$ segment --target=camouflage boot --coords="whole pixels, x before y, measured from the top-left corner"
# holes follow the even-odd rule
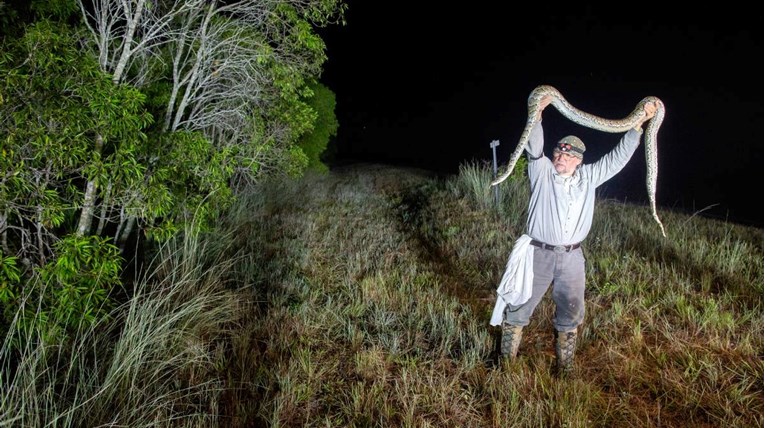
[[[503,322],[502,325],[501,349],[500,350],[502,357],[506,357],[513,361],[517,355],[521,340],[523,327],[511,325]]]
[[[563,376],[568,375],[573,371],[574,365],[574,360],[577,338],[577,330],[576,329],[566,332],[558,332],[555,346],[558,374]]]

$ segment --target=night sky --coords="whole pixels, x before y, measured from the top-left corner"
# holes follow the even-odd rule
[[[671,11],[654,2],[613,2],[607,6],[530,2],[529,6],[506,2],[463,3],[350,0],[345,25],[319,31],[327,44],[327,60],[321,81],[336,93],[339,126],[334,165],[358,161],[422,168],[442,174],[454,174],[467,162],[492,160],[491,140],[500,140],[497,155],[501,173],[520,137],[527,117],[527,96],[538,84],[554,85],[574,107],[613,120],[627,116],[644,96],[658,96],[666,105],[666,116],[658,135],[659,159],[657,202],[660,207],[692,213],[715,204],[702,215],[763,227],[763,219],[763,11],[761,6],[749,8],[718,3]],[[590,130],[570,122],[551,106],[544,112],[545,152],[549,155],[553,143],[569,133],[581,137],[587,146],[586,164],[594,161],[613,147],[622,135]],[[601,195],[629,202],[646,203],[644,147],[642,143],[626,168],[600,188]]]

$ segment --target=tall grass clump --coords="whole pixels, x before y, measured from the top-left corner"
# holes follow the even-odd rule
[[[202,239],[196,236],[187,235],[162,245],[145,276],[134,283],[129,299],[112,310],[109,316],[94,324],[84,323],[70,339],[52,343],[41,340],[48,334],[41,328],[20,330],[13,324],[2,346],[2,400],[0,404],[0,425],[31,427],[63,426],[68,427],[117,426],[213,426],[219,424],[219,403],[227,380],[220,376],[224,358],[224,345],[243,308],[240,296],[226,287],[227,271],[234,260],[211,260]],[[11,344],[17,335],[24,335],[25,347],[17,352]],[[27,302],[26,311],[35,311],[34,302]]]
[[[470,161],[461,164],[457,175],[448,180],[448,186],[455,195],[466,197],[483,210],[493,211],[508,221],[516,225],[521,225],[525,224],[528,201],[530,193],[529,185],[526,173],[527,160],[522,156],[515,166],[513,174],[500,184],[492,187],[491,183],[495,178],[491,164],[485,161]]]

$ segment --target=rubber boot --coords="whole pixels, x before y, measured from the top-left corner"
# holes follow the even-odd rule
[[[521,326],[516,326],[502,322],[502,335],[500,351],[502,356],[511,360],[515,359],[517,355],[521,340],[523,327]]]
[[[573,372],[574,364],[574,360],[577,338],[577,330],[576,329],[566,332],[558,332],[555,347],[557,362],[557,366],[558,374],[562,376],[567,376]]]

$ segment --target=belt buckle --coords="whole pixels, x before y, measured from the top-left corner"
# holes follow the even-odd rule
[[[554,252],[559,254],[567,252],[566,247],[566,246],[561,245],[557,245],[553,247],[553,250]]]

